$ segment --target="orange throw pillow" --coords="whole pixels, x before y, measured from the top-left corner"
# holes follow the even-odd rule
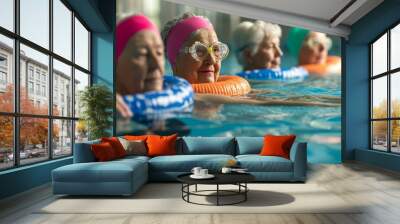
[[[265,137],[264,135],[264,142],[263,147],[260,153],[260,155],[265,156],[278,156],[283,157],[287,159],[290,159],[290,151],[291,147],[294,142],[296,137],[295,135],[281,136],[266,135]]]
[[[124,136],[125,139],[129,141],[136,141],[134,140],[146,141],[146,140],[148,136],[147,135],[135,136],[131,135],[128,135]]]
[[[126,151],[123,146],[120,142],[118,138],[116,137],[108,137],[110,138],[103,137],[101,140],[101,142],[106,142],[110,143],[110,144],[114,150],[115,154],[117,157],[118,158],[125,157],[126,155]]]
[[[148,149],[148,156],[155,157],[153,156],[170,155],[176,155],[176,144],[177,134],[172,134],[174,135],[167,136],[149,135],[146,140]]]
[[[117,157],[113,148],[111,144],[107,142],[103,142],[98,144],[93,144],[91,145],[91,149],[97,161],[101,161],[99,162],[105,161],[109,161],[117,158]]]

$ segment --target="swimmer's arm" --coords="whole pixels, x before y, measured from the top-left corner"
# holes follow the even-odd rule
[[[248,101],[245,99],[228,96],[221,95],[205,94],[196,94],[195,96],[195,100],[198,101],[209,103],[218,104],[233,104],[244,103]]]
[[[133,116],[133,114],[130,109],[129,107],[124,101],[121,95],[117,93],[116,96],[116,108],[118,112],[119,112],[121,116],[125,118],[129,118]]]

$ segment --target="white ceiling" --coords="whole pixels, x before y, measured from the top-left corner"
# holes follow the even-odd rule
[[[328,20],[331,18],[352,0],[251,0],[247,1],[235,0],[227,0],[227,1],[245,4],[251,5],[257,7],[262,7],[262,8],[275,10],[303,16],[307,16],[313,18]]]
[[[259,19],[288,26],[301,27],[334,35],[345,37],[349,35],[351,31],[350,27],[359,19],[384,1],[382,0],[166,0],[169,1],[179,3],[221,12],[228,13],[250,18]],[[347,10],[340,11],[348,5]]]

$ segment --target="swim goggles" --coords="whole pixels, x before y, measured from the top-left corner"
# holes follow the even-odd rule
[[[227,45],[221,42],[217,42],[212,44],[211,46],[207,46],[202,43],[198,41],[196,41],[193,45],[189,47],[185,47],[183,50],[184,53],[189,53],[195,60],[200,61],[204,60],[207,56],[209,54],[213,54],[217,60],[223,60],[229,53],[229,49]]]

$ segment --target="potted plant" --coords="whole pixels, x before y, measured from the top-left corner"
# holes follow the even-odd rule
[[[113,97],[112,93],[109,88],[104,85],[100,84],[96,84],[91,86],[86,87],[83,91],[80,92],[80,98],[79,105],[82,111],[81,114],[81,119],[84,120],[79,123],[84,124],[87,128],[89,140],[91,140],[107,136],[110,136],[108,131],[112,125],[113,103]]]

